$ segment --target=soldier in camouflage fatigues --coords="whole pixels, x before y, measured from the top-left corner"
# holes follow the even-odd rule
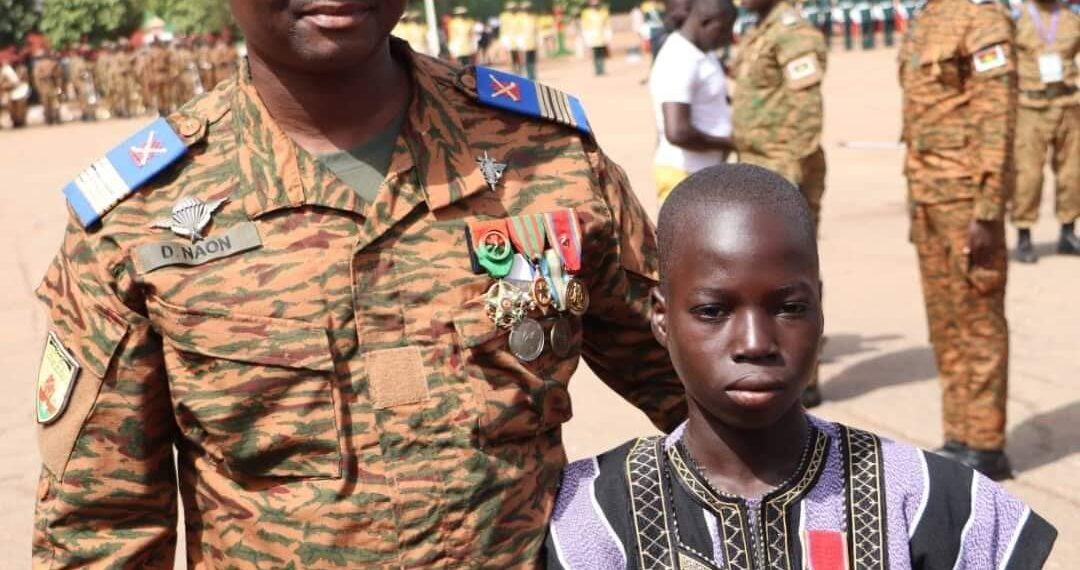
[[[82,121],[92,121],[96,119],[97,108],[99,101],[99,92],[95,80],[93,68],[94,63],[90,58],[90,48],[86,45],[80,45],[77,52],[73,52],[69,57],[69,79],[74,91],[74,98],[78,103]]]
[[[822,82],[826,65],[827,49],[821,32],[805,19],[785,0],[751,0],[741,5],[759,14],[759,22],[741,41],[734,65],[735,91],[732,104],[734,140],[740,161],[761,166],[779,173],[798,187],[810,205],[815,224],[819,224],[821,204],[825,190],[826,160],[820,143],[823,124]],[[810,408],[821,401],[816,371],[807,388],[804,401]]]
[[[136,57],[126,39],[121,38],[117,49],[110,59],[111,63],[109,70],[109,91],[110,107],[114,116],[121,118],[127,118],[134,115],[138,107],[137,101],[141,100],[138,94],[139,85],[136,81]]]
[[[1015,122],[1016,82],[1012,23],[1004,9],[992,1],[931,0],[912,22],[900,49],[900,80],[904,93],[904,140],[908,147],[905,167],[912,210],[912,238],[918,253],[929,328],[943,390],[945,446],[941,451],[997,479],[1010,476],[1008,462],[1003,453],[1009,346],[1004,301],[1007,264],[1003,221],[1007,198],[1012,184],[1010,164]]]
[[[1065,254],[1080,254],[1080,240],[1074,232],[1074,224],[1080,213],[1080,96],[1077,90],[1078,73],[1075,59],[1080,51],[1080,17],[1056,0],[1043,2],[1025,1],[1017,25],[1017,45],[1019,85],[1020,90],[1016,132],[1016,157],[1017,183],[1012,202],[1011,221],[1018,229],[1017,259],[1023,262],[1034,262],[1037,258],[1032,245],[1030,230],[1037,220],[1043,184],[1043,170],[1049,148],[1056,189],[1056,215],[1062,227],[1057,250]]]
[[[46,124],[52,125],[61,123],[61,98],[64,80],[62,68],[59,59],[55,53],[50,50],[45,50],[33,60],[32,76],[34,89],[37,93],[43,109]]]
[[[171,48],[161,41],[154,41],[150,45],[145,57],[144,67],[140,73],[145,83],[146,99],[145,103],[148,108],[164,116],[176,107],[176,87],[177,79],[174,73],[176,71],[174,62],[176,58]]]
[[[214,84],[230,79],[236,74],[238,54],[236,50],[229,40],[227,36],[222,36],[217,38],[211,51],[210,56],[214,71]]]
[[[101,566],[171,569],[178,501],[184,502],[188,565],[197,568],[534,568],[565,458],[560,426],[572,416],[567,384],[582,356],[604,381],[668,431],[685,416],[685,398],[666,354],[650,334],[648,294],[658,278],[653,228],[623,174],[598,148],[592,137],[565,126],[479,104],[477,72],[411,53],[404,42],[392,39],[391,52],[412,83],[410,102],[381,190],[370,203],[289,137],[272,117],[246,71],[167,118],[188,149],[185,157],[106,213],[99,226],[87,232],[75,219],[37,294],[48,309],[49,330],[82,366],[64,413],[40,429],[44,467],[38,495],[33,557],[39,567]],[[573,349],[565,358],[547,351],[534,362],[521,362],[507,349],[507,332],[488,319],[484,297],[494,280],[471,269],[466,223],[571,208],[582,225],[582,279],[593,299],[588,313],[574,320]],[[150,226],[184,197],[223,202],[198,243]],[[143,254],[169,243],[187,250],[189,263],[152,267]],[[476,164],[485,153],[509,165],[494,185]]]

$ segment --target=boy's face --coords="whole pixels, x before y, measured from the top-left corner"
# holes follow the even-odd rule
[[[763,207],[737,205],[680,225],[673,240],[664,286],[653,294],[653,330],[659,342],[667,348],[694,408],[723,424],[742,429],[767,428],[795,406],[816,365],[823,328],[818,268],[812,246],[780,216]]]

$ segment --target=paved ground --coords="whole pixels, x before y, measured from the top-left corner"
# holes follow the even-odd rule
[[[893,51],[834,55],[826,85],[827,112],[825,142],[830,171],[824,210],[822,251],[827,289],[827,345],[823,389],[828,402],[817,413],[928,448],[940,444],[940,410],[934,365],[927,341],[914,252],[908,242],[900,149],[891,147],[899,132],[899,101]],[[32,409],[32,388],[46,326],[31,294],[59,243],[66,212],[58,189],[72,175],[141,124],[129,121],[0,132],[0,292],[0,367],[7,388],[0,409],[0,569],[29,568],[29,547],[34,489],[38,465]],[[1070,569],[1080,553],[1080,415],[1080,363],[1076,357],[1080,304],[1073,302],[1080,273],[1080,260],[1048,256],[1035,266],[1012,266],[1007,307],[1013,330],[1012,386],[1009,407],[1009,449],[1019,476],[1007,485],[1044,515],[1062,531],[1049,568]],[[649,164],[655,137],[647,92],[640,82],[648,71],[643,63],[612,62],[608,78],[592,79],[588,62],[562,64],[541,70],[545,81],[582,96],[602,145],[627,169],[643,202],[655,211]],[[572,458],[602,451],[651,428],[639,413],[620,401],[583,367],[572,385],[576,415],[565,431]],[[1041,253],[1049,255],[1057,231],[1049,213],[1035,232]],[[847,143],[874,143],[868,151],[850,148]]]

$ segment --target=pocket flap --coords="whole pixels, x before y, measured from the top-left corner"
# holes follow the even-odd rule
[[[300,368],[319,371],[333,371],[333,365],[328,334],[325,328],[300,320],[202,311],[175,306],[155,298],[149,305],[150,313],[156,329],[179,350],[215,358],[289,368]]]
[[[927,65],[944,62],[952,60],[957,60],[961,57],[959,41],[952,40],[946,41],[930,42],[919,51],[920,65]]]

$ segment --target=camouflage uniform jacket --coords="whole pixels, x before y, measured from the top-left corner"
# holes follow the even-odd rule
[[[1008,194],[1011,190],[1009,165],[1016,113],[1016,81],[1013,25],[1004,8],[989,0],[978,3],[972,0],[931,0],[912,22],[900,48],[899,72],[903,95],[903,140],[907,145],[905,173],[912,182],[910,198],[915,202],[932,204],[964,199],[974,199],[976,220],[1002,219]],[[922,184],[917,182],[937,179],[968,179],[970,184]]]
[[[796,184],[801,182],[800,160],[819,149],[823,123],[821,84],[826,64],[826,47],[821,33],[786,2],[779,2],[769,13],[741,42],[735,62],[735,91],[733,99],[733,122],[735,143],[739,153],[768,157],[770,163],[784,164],[781,174]]]
[[[650,334],[648,292],[657,279],[654,230],[621,171],[586,137],[561,125],[492,109],[477,103],[475,74],[411,52],[395,39],[394,52],[412,69],[412,105],[376,201],[369,203],[288,138],[268,113],[243,72],[168,118],[189,148],[185,158],[109,211],[94,232],[73,223],[37,294],[48,308],[49,328],[84,366],[63,416],[41,429],[43,471],[36,514],[35,561],[41,567],[172,568],[179,492],[184,507],[189,566],[197,568],[500,568],[533,566],[542,542],[565,456],[559,427],[572,416],[567,384],[582,355],[601,379],[669,431],[685,416],[685,398],[665,352]],[[552,211],[572,207],[583,226],[582,278],[593,297],[589,312],[576,321],[575,349],[564,359],[546,351],[537,361],[522,364],[507,348],[507,333],[486,317],[483,296],[494,280],[470,270],[466,221]],[[170,240],[179,247],[191,242],[150,226],[185,195],[206,201],[226,199],[199,244],[224,250],[226,232],[254,225],[262,246],[191,267],[171,266],[149,271],[135,252],[142,245]],[[475,162],[484,151],[510,165],[493,192]]]
[[[1049,32],[1053,16],[1047,11],[1042,9],[1038,3],[1029,0],[1023,5],[1016,27],[1017,61],[1020,94],[1019,104],[1025,107],[1040,108],[1075,105],[1080,104],[1080,90],[1068,96],[1061,96],[1050,99],[1031,96],[1032,92],[1043,92],[1048,86],[1042,82],[1039,66],[1039,56],[1048,53],[1057,53],[1060,59],[1062,70],[1062,85],[1076,87],[1080,74],[1077,69],[1076,59],[1080,52],[1080,15],[1071,11],[1066,4],[1059,2],[1055,3],[1057,26],[1052,45],[1048,45],[1031,17],[1029,6],[1034,7],[1042,22],[1042,28]]]

